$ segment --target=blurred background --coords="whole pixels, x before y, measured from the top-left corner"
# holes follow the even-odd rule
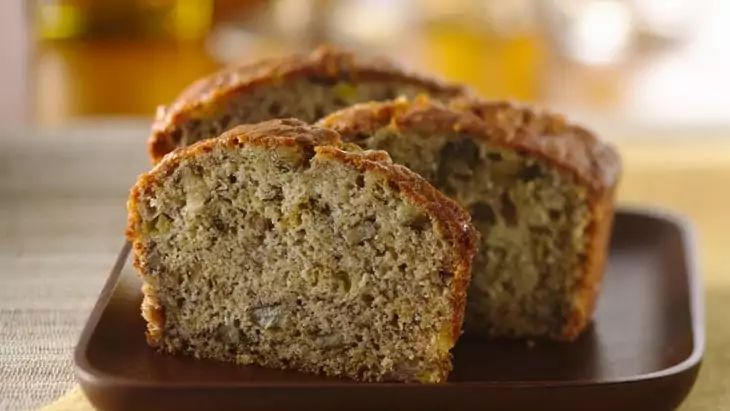
[[[730,123],[730,46],[730,2],[722,0],[198,0],[3,0],[0,6],[0,88],[0,123],[28,122],[55,124],[86,116],[151,116],[157,104],[168,102],[187,84],[225,64],[306,49],[325,41],[344,45],[365,53],[386,54],[411,67],[429,70],[447,78],[469,82],[487,97],[534,101],[561,109],[600,113],[638,122],[713,125]]]

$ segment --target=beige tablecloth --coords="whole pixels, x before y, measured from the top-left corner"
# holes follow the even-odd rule
[[[31,410],[50,403],[65,393],[70,393],[44,409],[78,411],[91,409],[73,382],[71,353],[81,327],[121,247],[126,194],[136,175],[148,166],[144,150],[147,122],[123,121],[114,123],[87,123],[55,131],[0,133],[0,343],[0,410]],[[707,138],[693,141],[692,132],[685,138],[660,141],[634,140],[640,132],[622,129],[619,143],[626,161],[626,174],[620,195],[622,201],[664,205],[690,216],[698,228],[704,277],[707,288],[707,350],[699,381],[682,410],[730,410],[730,331],[726,314],[730,311],[730,257],[724,241],[730,227],[730,129],[721,139]]]

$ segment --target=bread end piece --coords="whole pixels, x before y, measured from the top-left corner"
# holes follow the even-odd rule
[[[130,193],[128,238],[133,244],[135,265],[144,282],[143,314],[148,324],[148,343],[162,351],[233,362],[348,377],[364,381],[411,381],[434,383],[445,381],[451,368],[451,350],[461,334],[465,297],[477,235],[466,212],[405,167],[393,164],[387,154],[378,151],[348,150],[333,131],[294,120],[274,121],[234,129],[217,139],[207,140],[168,154],[151,172],[142,175]]]

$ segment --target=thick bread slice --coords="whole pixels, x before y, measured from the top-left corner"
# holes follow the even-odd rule
[[[210,139],[175,151],[137,181],[129,197],[128,239],[133,243],[134,263],[144,281],[143,315],[148,322],[148,342],[163,351],[247,364],[299,370],[370,381],[390,380],[432,382],[444,382],[451,368],[450,350],[460,335],[471,261],[476,245],[476,234],[467,212],[408,169],[392,163],[385,152],[361,151],[347,152],[334,131],[291,120],[274,120],[235,128],[216,139]]]
[[[308,55],[291,55],[228,68],[196,82],[189,87],[169,107],[159,107],[148,145],[149,153],[154,163],[176,147],[188,145],[196,141],[217,136],[233,126],[278,118],[294,117],[311,123],[331,112],[358,102],[391,99],[401,95],[412,96],[426,92],[437,98],[447,98],[468,93],[464,87],[419,74],[407,72],[386,59],[362,57],[338,48],[321,46]]]
[[[465,326],[469,332],[485,332],[495,336],[522,337],[546,337],[561,340],[574,340],[590,321],[600,286],[612,223],[614,194],[621,170],[620,159],[616,151],[583,128],[569,124],[560,116],[505,102],[489,102],[471,98],[458,98],[445,105],[423,98],[412,101],[403,100],[357,105],[323,119],[319,124],[337,130],[344,140],[367,148],[387,151],[395,162],[405,165],[425,178],[470,211],[481,238],[474,262]]]

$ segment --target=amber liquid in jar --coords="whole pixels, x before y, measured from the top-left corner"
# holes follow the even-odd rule
[[[40,40],[69,40],[115,38],[131,39],[136,38],[146,39],[155,38],[186,39],[197,39],[206,35],[210,29],[213,11],[213,0],[34,0],[31,11],[36,38]]]

